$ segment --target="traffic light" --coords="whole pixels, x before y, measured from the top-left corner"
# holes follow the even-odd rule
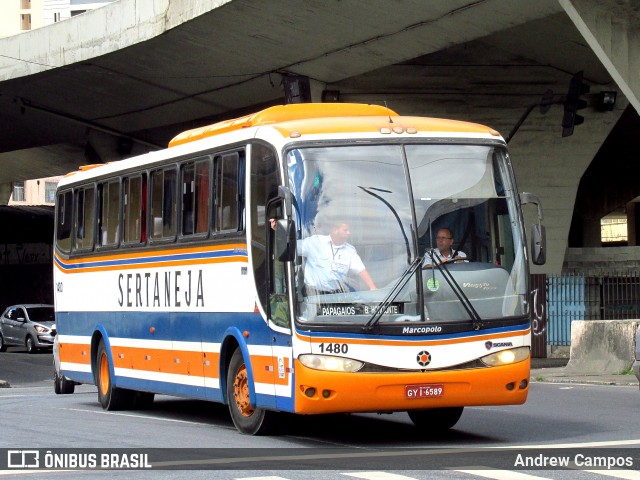
[[[583,72],[582,71],[573,75],[571,79],[568,92],[564,101],[564,114],[562,122],[563,131],[562,132],[562,137],[566,137],[573,134],[574,125],[580,125],[585,121],[583,116],[576,114],[578,110],[585,108],[587,104],[586,100],[580,99],[581,95],[588,93],[590,89],[589,85],[583,82]]]

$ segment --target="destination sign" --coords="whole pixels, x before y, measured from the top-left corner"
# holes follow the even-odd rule
[[[367,315],[372,315],[377,312],[380,307],[380,304],[367,304],[359,303],[355,304],[345,303],[338,303],[334,304],[317,304],[317,316],[344,316]],[[384,314],[400,314],[404,313],[404,303],[391,303],[386,308]]]

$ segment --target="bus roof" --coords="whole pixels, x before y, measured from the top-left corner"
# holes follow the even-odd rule
[[[284,138],[303,138],[308,135],[347,135],[352,134],[365,136],[386,134],[395,136],[416,134],[464,138],[470,136],[477,138],[500,137],[498,132],[486,126],[467,122],[424,117],[402,116],[387,107],[375,105],[340,103],[308,103],[276,106],[245,116],[186,131],[178,135],[169,143],[169,147],[182,146],[187,148],[190,143],[228,133],[238,133],[245,129],[270,126]],[[169,158],[173,154],[165,150],[159,150],[136,157],[108,163],[82,166],[76,171],[68,173],[58,185],[63,186],[124,168],[139,165],[141,161],[147,164]]]
[[[375,105],[340,103],[307,103],[276,106],[268,108],[253,114],[186,131],[173,138],[168,145],[172,147],[228,132],[235,131],[245,128],[270,125],[278,130],[286,138],[295,132],[300,135],[310,134],[360,132],[397,133],[412,133],[432,131],[437,132],[476,133],[498,136],[498,132],[485,126],[466,122],[420,117],[402,117],[394,111],[386,107]]]

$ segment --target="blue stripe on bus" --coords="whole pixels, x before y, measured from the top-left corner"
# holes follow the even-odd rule
[[[220,343],[229,325],[234,325],[241,330],[247,330],[250,334],[250,344],[271,345],[272,333],[259,313],[249,312],[178,312],[120,311],[118,312],[56,312],[57,318],[65,317],[63,321],[57,321],[60,334],[86,336],[92,335],[97,325],[103,325],[110,337],[149,340]],[[154,332],[149,331],[153,325]]]

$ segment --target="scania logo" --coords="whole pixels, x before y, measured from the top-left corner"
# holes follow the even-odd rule
[[[486,341],[485,343],[485,347],[489,350],[494,347],[510,347],[514,346],[512,342],[500,342],[494,343],[490,341]]]
[[[431,362],[431,356],[429,352],[425,351],[421,351],[417,356],[417,362],[420,366],[425,367]]]

